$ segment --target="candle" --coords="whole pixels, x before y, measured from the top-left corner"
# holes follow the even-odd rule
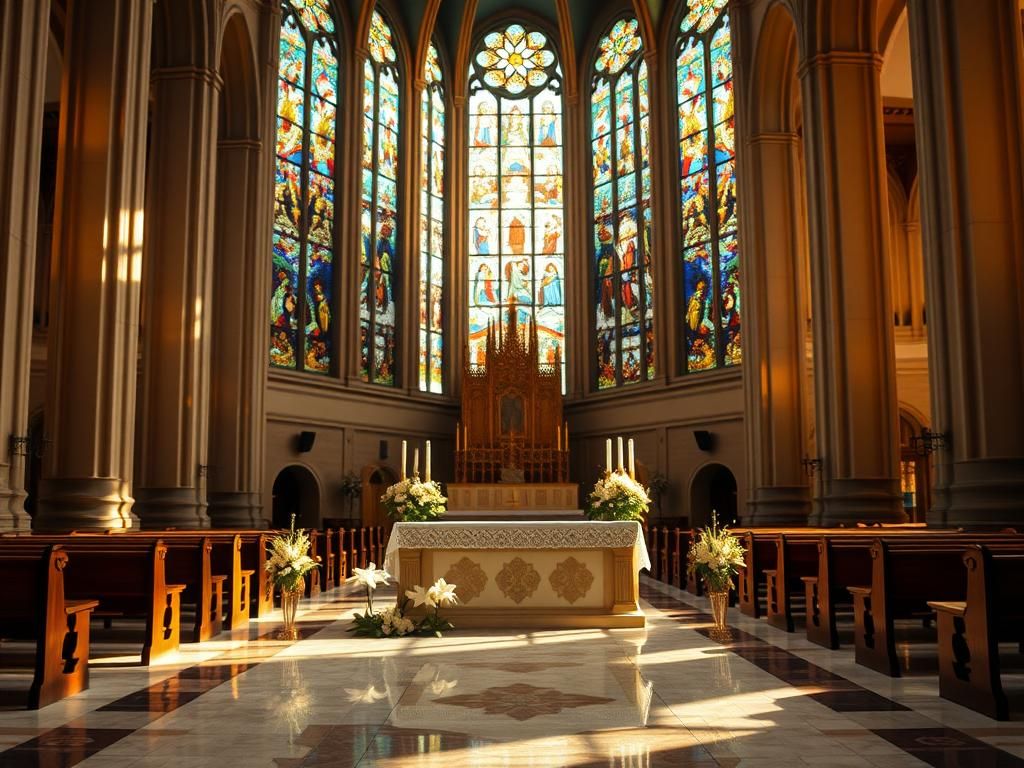
[[[415,447],[413,454],[413,462],[412,475],[415,479],[418,475],[419,469],[419,449]]]
[[[402,443],[401,464],[401,479],[404,480],[406,476],[407,458],[407,441],[403,439]]]
[[[628,457],[629,475],[631,479],[635,479],[635,464],[634,445],[634,441],[631,437],[628,441]]]
[[[425,481],[430,482],[431,480],[431,443],[428,439],[425,444]],[[632,441],[630,441],[630,450],[632,451]],[[631,454],[631,463],[632,461],[632,452]]]
[[[461,430],[461,425],[457,422],[456,433],[456,452],[460,452]]]
[[[557,439],[557,451],[561,451],[562,448],[561,425],[556,425]]]
[[[624,463],[623,440],[622,436],[618,436],[617,441],[617,471],[621,473],[624,471]]]
[[[607,438],[606,443],[606,472],[610,473],[612,470],[612,442],[611,438]]]

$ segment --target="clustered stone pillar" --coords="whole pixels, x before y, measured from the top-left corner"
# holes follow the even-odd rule
[[[216,130],[218,101],[217,75],[211,68],[180,66],[154,70],[151,81],[155,96],[149,157],[143,276],[143,328],[135,510],[144,527],[208,527],[205,492],[200,483],[200,466],[205,466],[208,425],[211,288],[211,252],[213,243]]]
[[[6,149],[0,153],[0,530],[28,529],[30,521],[24,509],[27,442],[32,313],[43,108],[50,7],[49,1],[0,0],[0,146]]]
[[[264,467],[264,395],[267,360],[268,328],[266,317],[269,272],[265,264],[270,227],[268,219],[271,208],[267,163],[259,140],[222,138],[217,147],[217,219],[214,266],[214,304],[210,312],[212,343],[210,393],[209,471],[207,479],[208,514],[214,527],[260,527],[269,523],[263,513],[261,495]]]
[[[817,50],[807,51],[799,69],[803,100],[813,317],[815,415],[818,450],[821,456],[820,524],[833,525],[864,520],[895,522],[906,518],[900,506],[898,475],[898,412],[895,375],[894,335],[889,284],[888,233],[884,140],[879,79],[881,57],[874,49],[874,25],[850,22],[850,29],[839,19],[833,19],[830,28],[837,40],[815,40]],[[818,21],[810,13],[806,23]]]
[[[135,0],[69,0],[67,8],[65,54],[54,235],[46,427],[54,442],[47,452],[34,528],[43,530],[119,528],[133,525],[131,486],[132,480],[138,322],[143,238],[145,161],[152,4]]]
[[[922,235],[925,262],[933,431],[948,437],[935,456],[935,495],[928,523],[971,526],[1020,525],[1024,511],[1024,297],[1024,94],[1020,7],[1017,0],[964,3],[953,0],[910,0],[909,6]]]
[[[810,509],[810,490],[802,462],[805,434],[804,391],[807,384],[800,260],[804,245],[800,181],[800,138],[793,132],[766,132],[752,137],[742,149],[747,170],[744,177],[751,204],[744,208],[745,283],[750,289],[745,292],[744,375],[747,432],[749,484],[752,490],[746,522],[753,525],[806,523]]]

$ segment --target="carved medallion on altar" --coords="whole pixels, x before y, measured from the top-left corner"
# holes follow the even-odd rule
[[[488,328],[483,366],[471,360],[467,353],[462,386],[462,417],[457,428],[455,466],[456,482],[447,484],[449,517],[477,516],[513,518],[534,515],[542,518],[578,516],[578,487],[569,481],[568,428],[563,416],[561,362],[559,358],[543,363],[539,362],[537,329],[533,321],[519,324],[517,308],[511,305],[505,324]]]

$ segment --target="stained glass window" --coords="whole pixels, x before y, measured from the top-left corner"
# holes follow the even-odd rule
[[[335,314],[334,239],[334,171],[338,85],[338,54],[334,23],[327,0],[287,0],[284,5],[279,48],[274,225],[272,252],[272,290],[270,312],[270,362],[274,367],[328,374],[331,368],[336,334],[332,321]]]
[[[360,325],[360,371],[364,381],[390,386],[396,383],[395,371],[397,336],[396,280],[399,256],[397,252],[400,88],[396,52],[391,28],[377,10],[372,13],[368,44],[370,54],[364,65],[363,102],[363,138],[361,184]]]
[[[428,49],[424,75],[426,85],[421,98],[421,209],[420,213],[419,360],[419,390],[439,393],[443,391],[444,336],[443,332],[444,266],[444,189],[445,109],[442,70],[437,50],[432,42]]]
[[[634,17],[617,21],[600,41],[591,91],[591,129],[593,162],[594,286],[594,318],[597,386],[601,389],[640,382],[655,376],[654,343],[654,295],[650,253],[651,239],[651,173],[649,165],[650,105],[646,64],[641,58],[642,44]]]
[[[722,11],[728,0],[688,0],[688,11],[682,23],[678,42],[676,75],[680,160],[683,262],[684,319],[687,371],[692,372],[737,365],[741,362],[741,307],[737,229],[733,88],[729,15]]]
[[[536,321],[540,364],[560,367],[564,380],[565,268],[563,227],[562,118],[561,76],[554,48],[544,33],[514,22],[485,35],[470,63],[468,172],[469,204],[469,361],[472,366],[485,366],[485,345],[488,323],[505,323],[513,306],[521,328]]]

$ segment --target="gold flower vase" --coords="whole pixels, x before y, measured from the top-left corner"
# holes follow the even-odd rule
[[[712,589],[708,588],[707,593],[711,606],[712,614],[716,631],[724,631],[728,628],[727,621],[727,612],[729,600],[729,590]]]
[[[296,616],[298,604],[305,590],[305,579],[301,577],[292,590],[281,586],[280,592],[282,615],[282,626],[278,633],[278,639],[297,639]]]

